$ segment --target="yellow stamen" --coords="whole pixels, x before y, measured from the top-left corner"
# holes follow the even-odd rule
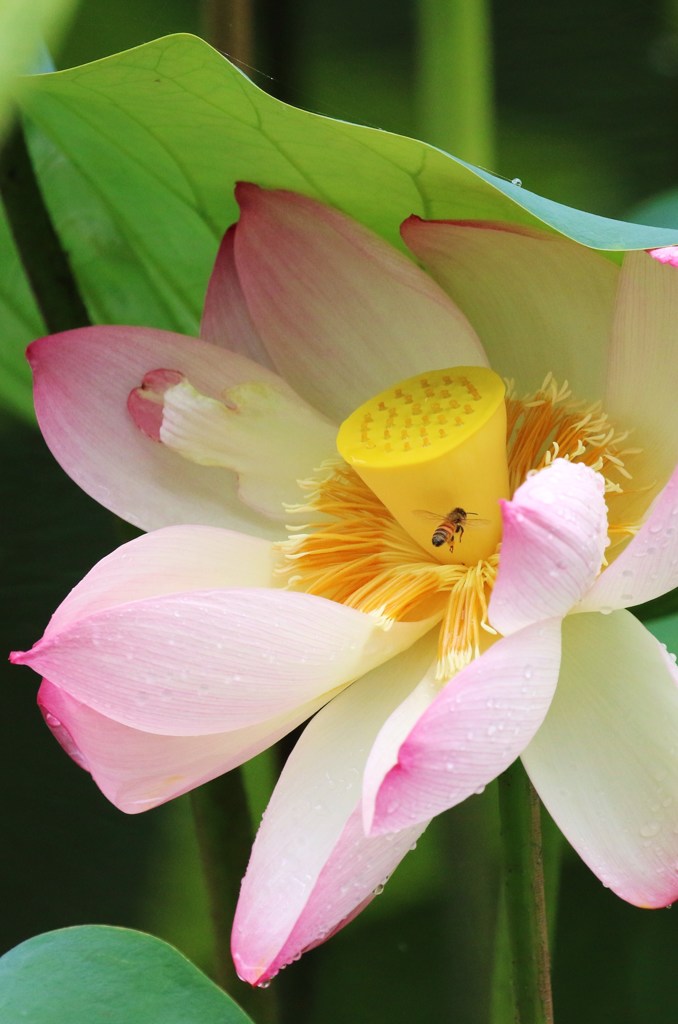
[[[301,485],[309,492],[307,505],[294,508],[328,517],[325,523],[319,518],[282,545],[285,558],[281,571],[287,576],[289,587],[322,596],[375,616],[382,624],[437,616],[443,621],[439,637],[438,676],[447,678],[479,653],[482,631],[493,633],[487,621],[487,603],[496,575],[498,556],[496,552],[469,568],[459,564],[440,564],[431,556],[426,555],[355,472],[338,460],[325,466],[325,476],[320,483],[309,481]]]
[[[494,372],[484,367],[459,367],[427,373],[408,379],[374,397],[354,412],[341,426],[336,444],[340,453],[408,533],[427,553],[442,562],[472,564],[494,552],[501,535],[500,498],[509,497],[506,439],[505,385]],[[431,543],[436,526],[436,519],[446,537],[437,547]],[[483,522],[483,530],[469,528],[474,518]],[[445,523],[453,511],[460,514]]]

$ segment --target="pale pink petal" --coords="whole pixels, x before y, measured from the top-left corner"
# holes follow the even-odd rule
[[[648,250],[649,255],[661,263],[669,264],[675,267],[678,267],[678,245],[672,245]]]
[[[273,364],[253,323],[239,282],[234,255],[235,224],[227,231],[220,245],[207,289],[200,329],[201,338],[247,357],[273,370]]]
[[[524,764],[538,793],[561,831],[600,880],[625,900],[642,907],[662,907],[678,897],[678,671],[666,651],[632,615],[621,610],[605,617],[595,613],[569,616],[564,623],[561,677],[552,706],[540,731],[523,754]]]
[[[45,631],[46,637],[56,634],[88,615],[134,601],[164,595],[233,587],[274,587],[274,549],[269,541],[214,527],[192,526],[174,526],[154,531],[123,545],[97,563],[67,596],[54,613]]]
[[[489,603],[489,622],[504,636],[544,618],[565,615],[588,591],[600,569],[607,540],[607,517],[602,476],[583,464],[557,459],[551,465],[529,477],[516,491],[511,501],[502,502],[503,535],[498,577]]]
[[[636,605],[656,598],[678,587],[678,466],[670,480],[654,503],[646,520],[639,531],[624,550],[596,581],[577,609],[584,611],[607,611]]]
[[[630,252],[625,255],[621,271],[607,376],[605,407],[621,429],[631,429],[628,446],[643,449],[637,457],[625,459],[626,468],[632,472],[632,478],[622,497],[626,521],[634,521],[642,516],[653,498],[668,480],[678,461],[678,403],[676,399],[676,382],[678,378],[678,346],[676,342],[676,325],[678,321],[678,269],[670,265],[663,265],[644,252]]]
[[[127,410],[128,396],[151,370],[179,371],[203,394],[220,399],[226,389],[243,384],[260,383],[287,394],[293,402],[296,396],[275,374],[242,357],[197,339],[149,328],[112,326],[79,329],[41,339],[30,346],[29,355],[35,378],[35,404],[40,425],[51,451],[71,477],[94,498],[120,516],[145,529],[184,522],[226,526],[267,537],[279,537],[280,528],[244,506],[237,496],[237,477],[229,470],[195,464],[144,435]]]
[[[273,718],[325,695],[325,698],[409,645],[430,628],[431,622],[398,623],[385,630],[370,616],[322,598],[300,593],[258,588],[220,590],[194,590],[138,600],[97,611],[43,637],[29,652],[12,654],[13,663],[26,664],[75,697],[101,713],[131,727],[166,735],[199,735],[243,728]]]
[[[603,390],[606,354],[619,268],[598,253],[569,240],[537,230],[508,225],[473,222],[425,221],[413,216],[403,223],[402,234],[406,243],[473,324],[485,348],[492,367],[499,373],[515,379],[520,393],[539,387],[550,370],[561,384],[568,380],[578,398],[600,399]]]
[[[319,202],[290,192],[262,189],[250,184],[239,184],[236,193],[242,211],[235,235],[235,257],[238,275],[251,317],[277,370],[307,400],[331,417],[345,418],[358,405],[393,382],[419,372],[456,365],[486,365],[486,358],[472,328],[441,289],[407,258],[359,224]]]
[[[423,831],[425,824],[415,825],[392,837],[365,837],[360,812],[361,781],[366,755],[381,724],[424,671],[433,651],[430,640],[423,640],[411,650],[369,674],[326,706],[309,724],[287,762],[269,804],[255,842],[236,913],[232,941],[234,961],[240,977],[254,984],[270,979],[284,965],[337,930],[351,919],[385,880]]]
[[[261,382],[238,385],[227,390],[220,401],[199,393],[187,378],[161,391],[161,419],[148,435],[190,461],[206,466],[232,470],[238,474],[238,496],[249,507],[283,523],[295,521],[289,507],[298,505],[302,496],[298,483],[336,454],[337,428],[295,395]],[[139,397],[138,405],[130,406],[135,423],[147,434],[146,422],[138,419],[138,406],[158,407],[155,398],[150,402]],[[147,394],[143,386],[130,394],[130,399]]]
[[[140,731],[121,724],[84,705],[50,682],[43,680],[38,695],[38,702],[48,726],[67,753],[89,773],[107,798],[125,813],[139,813],[165,802],[245,762],[273,743],[317,710],[322,701],[316,701],[277,718],[243,729],[204,736],[165,736]]]
[[[439,689],[430,670],[416,689],[391,715],[378,735],[367,762],[364,786],[364,818],[366,831],[375,834],[393,832],[427,820],[481,790],[511,764],[533,737],[545,717],[557,684],[560,658],[560,619],[550,619],[531,626],[496,643]]]

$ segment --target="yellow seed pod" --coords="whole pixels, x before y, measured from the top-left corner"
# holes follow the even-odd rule
[[[370,399],[348,417],[341,426],[336,443],[340,454],[388,508],[394,517],[425,550],[442,562],[472,564],[492,554],[502,536],[499,499],[509,497],[506,439],[505,387],[501,377],[486,367],[474,366],[431,371],[405,380]]]

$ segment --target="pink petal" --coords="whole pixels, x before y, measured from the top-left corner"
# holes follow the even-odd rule
[[[644,907],[664,907],[678,897],[678,759],[675,752],[678,733],[678,671],[665,650],[631,614],[622,611],[606,616],[587,614],[569,616],[564,622],[562,670],[557,692],[544,724],[523,755],[524,764],[540,796],[559,828],[601,881],[628,902]]]
[[[67,596],[54,613],[45,631],[46,636],[56,635],[79,620],[100,611],[143,599],[187,592],[234,587],[268,587],[274,585],[274,550],[269,541],[214,527],[190,526],[178,526],[164,528],[142,536],[118,548],[95,565]]]
[[[643,252],[630,252],[625,255],[621,271],[609,360],[605,407],[620,428],[632,430],[628,446],[643,449],[637,458],[624,460],[633,477],[624,501],[625,518],[632,522],[643,516],[651,500],[666,483],[678,461],[678,403],[676,399],[676,382],[678,378],[678,346],[676,342],[676,324],[678,320],[678,272],[674,266],[663,265]]]
[[[678,246],[672,245],[648,250],[647,251],[649,255],[661,263],[668,264],[678,268]]]
[[[612,564],[601,574],[578,607],[582,611],[607,611],[636,605],[653,599],[678,587],[678,466],[670,480],[654,503],[648,517],[637,534]]]
[[[408,259],[359,224],[315,200],[289,192],[263,190],[252,184],[239,184],[236,191],[242,214],[235,233],[235,257],[238,275],[251,317],[276,368],[308,401],[332,417],[342,418],[372,395],[394,382],[423,370],[458,365],[487,363],[473,329],[439,287]]]
[[[89,773],[107,798],[125,813],[139,813],[165,802],[228,771],[259,753],[318,709],[321,702],[316,701],[274,720],[230,732],[196,736],[165,736],[140,731],[118,723],[81,703],[44,679],[38,694],[38,702],[48,726],[67,753]]]
[[[413,643],[430,626],[430,622],[397,623],[385,631],[369,616],[331,601],[301,593],[258,588],[187,591],[127,602],[89,614],[45,635],[29,652],[12,654],[13,663],[27,664],[81,702],[130,727],[160,734],[190,736],[240,729],[274,718],[337,690]]]
[[[234,254],[235,224],[226,233],[221,243],[208,285],[199,334],[203,339],[249,358],[263,366],[273,369],[273,364],[252,321],[237,273]]]
[[[607,540],[607,512],[605,503],[603,478],[585,465],[557,459],[550,466],[531,476],[515,491],[512,501],[502,502],[503,535],[498,576],[489,604],[489,622],[504,636],[544,618],[565,615],[587,592],[600,569]]]
[[[128,396],[149,371],[161,369],[181,372],[204,394],[220,399],[226,389],[242,383],[259,382],[282,390],[301,405],[301,401],[276,375],[244,358],[199,340],[163,331],[137,327],[95,327],[70,331],[33,342],[28,352],[35,376],[35,402],[38,419],[50,449],[66,471],[89,494],[122,517],[145,529],[185,522],[227,526],[273,538],[281,532],[261,516],[246,509],[236,495],[237,479],[229,470],[195,464],[143,435],[126,409]]]
[[[473,222],[425,221],[413,216],[402,225],[403,239],[473,324],[487,352],[492,368],[515,380],[520,393],[539,387],[548,371],[552,371],[560,384],[568,380],[578,398],[599,399],[603,390],[606,354],[619,268],[599,254],[569,240],[532,229],[508,225]]]
[[[431,671],[385,723],[374,744],[366,765],[364,787],[364,817],[366,831],[375,834],[393,832],[427,820],[481,790],[516,759],[541,725],[557,685],[560,657],[560,621],[552,618],[499,641],[436,692]]]
[[[405,696],[431,657],[431,643],[426,639],[398,658],[373,672],[334,699],[309,724],[287,762],[273,794],[255,842],[241,892],[233,930],[232,947],[236,969],[242,978],[254,984],[270,979],[283,966],[335,932],[367,904],[424,829],[425,824],[415,825],[392,837],[365,837],[360,814],[361,779],[366,755],[383,720]]]

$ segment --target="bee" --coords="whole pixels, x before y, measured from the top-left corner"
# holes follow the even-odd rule
[[[445,514],[423,510],[416,510],[415,514],[431,519],[439,520],[438,524],[431,537],[432,546],[439,547],[447,543],[450,553],[454,551],[455,541],[461,542],[465,529],[470,526],[486,524],[488,520],[476,519],[468,523],[468,516],[477,516],[477,513],[468,511],[460,507],[456,507]]]

